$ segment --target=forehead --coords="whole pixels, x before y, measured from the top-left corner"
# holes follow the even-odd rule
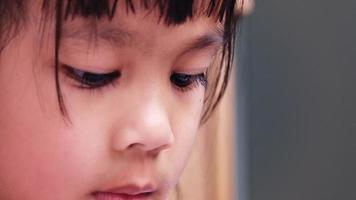
[[[168,33],[174,32],[181,37],[188,36],[201,35],[205,32],[215,33],[214,38],[220,37],[224,41],[227,39],[223,33],[226,25],[220,19],[227,11],[223,5],[226,0],[127,0],[123,1],[113,0],[93,0],[89,1],[75,0],[52,1],[50,0],[37,0],[42,8],[42,24],[44,19],[53,18],[57,24],[59,18],[63,18],[60,23],[61,36],[72,36],[81,37],[84,39],[92,38],[99,36],[107,40],[118,41],[123,38],[128,39],[133,35],[138,36],[138,35],[153,39],[158,37],[162,37]],[[132,34],[122,34],[124,30]],[[60,17],[56,16],[60,10]],[[112,37],[113,35],[121,37]],[[48,24],[48,22],[43,23]]]
[[[62,24],[62,38],[64,41],[73,39],[84,42],[103,41],[110,45],[114,45],[118,47],[125,47],[129,46],[138,48],[147,49],[154,44],[165,42],[161,45],[175,47],[173,46],[186,45],[186,51],[206,47],[215,44],[221,44],[223,40],[223,30],[222,25],[213,18],[201,15],[187,20],[183,23],[177,24],[168,24],[164,22],[160,16],[159,10],[148,10],[141,7],[136,7],[134,12],[128,10],[124,5],[118,6],[112,18],[106,17],[99,18],[78,16],[74,17],[67,17]],[[186,44],[176,44],[181,42]]]
[[[114,26],[123,30],[143,30],[148,34],[157,31],[182,30],[187,29],[192,32],[197,31],[202,31],[202,29],[213,29],[222,31],[222,25],[217,21],[215,17],[202,14],[203,7],[198,10],[194,9],[194,5],[205,1],[180,1],[183,2],[190,2],[192,7],[184,4],[186,7],[176,10],[172,13],[169,13],[169,7],[163,8],[152,3],[148,4],[149,1],[141,0],[143,1],[103,1],[95,5],[77,3],[82,1],[70,1],[63,5],[64,9],[63,15],[66,32],[76,27],[91,29],[96,28],[104,28],[108,29],[110,26]],[[176,2],[174,1],[161,1],[164,2]],[[165,7],[169,5],[161,5]],[[186,18],[183,21],[182,18]],[[91,6],[96,6],[95,8]]]
[[[72,20],[68,20],[63,23],[62,26],[63,37],[80,37],[84,38],[98,36],[105,39],[119,42],[121,40],[131,40],[134,38],[140,38],[144,37],[151,40],[160,39],[164,39],[165,36],[174,36],[184,38],[196,35],[199,36],[208,33],[217,37],[222,37],[223,30],[222,25],[207,17],[201,17],[193,19],[177,25],[168,25],[159,20],[159,17],[153,13],[148,14],[144,11],[136,11],[136,13],[117,12],[114,17],[110,20],[104,18],[99,20],[90,18],[76,18]]]

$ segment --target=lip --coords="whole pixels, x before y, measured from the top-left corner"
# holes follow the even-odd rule
[[[97,191],[93,193],[93,197],[94,196],[96,200],[147,200],[153,195],[156,190],[155,188],[150,185],[146,185],[142,187],[135,185],[126,185],[122,187],[118,187],[102,191]]]

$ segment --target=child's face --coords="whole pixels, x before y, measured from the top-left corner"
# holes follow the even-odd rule
[[[203,17],[181,25],[168,27],[162,23],[157,24],[157,14],[136,10],[136,14],[127,14],[124,8],[118,10],[112,21],[103,20],[97,23],[96,34],[92,34],[93,23],[78,18],[64,22],[59,57],[59,62],[77,70],[70,70],[61,64],[59,72],[59,79],[62,93],[69,120],[65,119],[59,110],[55,85],[53,58],[53,25],[40,34],[39,11],[32,7],[30,19],[20,33],[1,53],[0,66],[0,199],[34,199],[52,200],[109,199],[109,192],[116,193],[112,199],[132,199],[133,195],[155,199],[166,199],[168,192],[174,188],[191,150],[199,124],[203,105],[205,89],[202,76],[219,48],[221,37],[216,30],[217,24],[210,19]],[[84,76],[86,82],[81,84],[78,80]],[[207,36],[196,43],[200,36]],[[180,75],[176,73],[188,74],[193,76]]]

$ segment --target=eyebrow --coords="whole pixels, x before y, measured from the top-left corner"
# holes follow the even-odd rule
[[[126,46],[130,45],[133,41],[134,36],[135,37],[136,33],[123,30],[119,28],[109,28],[99,29],[84,27],[70,27],[64,29],[62,35],[62,39],[66,39],[81,40],[89,43],[93,41],[93,39],[98,39],[120,46]]]
[[[115,46],[121,47],[130,46],[134,46],[137,41],[134,40],[139,34],[135,32],[131,32],[121,29],[117,27],[112,28],[94,29],[90,29],[82,27],[77,27],[73,28],[68,28],[63,30],[62,39],[67,39],[82,40],[86,42],[92,42],[94,38],[95,40],[99,39]],[[212,47],[218,47],[222,45],[224,41],[223,38],[223,29],[220,27],[215,27],[207,32],[194,38],[189,42],[185,44],[181,55],[194,51],[211,48]]]
[[[182,54],[197,50],[206,49],[215,46],[219,47],[219,46],[223,45],[224,40],[223,39],[223,33],[222,29],[218,28],[215,28],[202,35],[199,36],[191,41],[184,49]]]

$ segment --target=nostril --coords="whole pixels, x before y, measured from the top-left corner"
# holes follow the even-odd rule
[[[174,141],[174,135],[171,129],[170,123],[165,115],[162,114],[162,116],[155,113],[153,117],[152,116],[144,118],[137,118],[137,115],[135,115],[136,118],[129,123],[122,124],[121,126],[113,128],[112,135],[112,140],[110,143],[112,144],[113,150],[117,151],[136,150],[148,153],[149,152],[154,154],[168,148],[173,145]]]
[[[153,149],[147,152],[150,153],[148,154],[155,156],[159,154],[161,152],[169,148],[170,148],[171,145],[164,145],[162,146],[161,146],[157,148]]]
[[[130,144],[127,148],[127,149],[131,149],[136,148],[140,146],[144,146],[142,144],[138,143],[132,143],[134,144]]]
[[[133,149],[140,149],[147,152],[148,154],[153,155],[157,155],[162,151],[169,148],[172,145],[168,144],[164,145],[151,149],[148,148],[144,145],[140,143],[132,143],[134,144],[130,144],[126,149],[128,150]]]

